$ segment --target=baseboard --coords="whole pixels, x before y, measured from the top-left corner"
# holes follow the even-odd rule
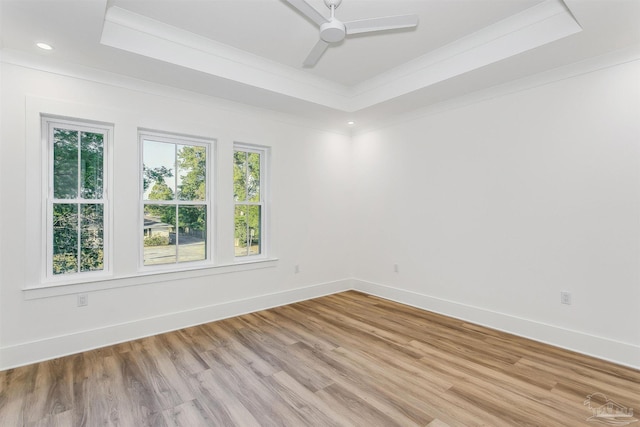
[[[438,313],[527,338],[615,363],[640,370],[640,346],[638,346],[584,333],[488,310],[409,291],[357,279],[352,279],[353,289],[365,293],[377,296],[411,306]]]
[[[111,345],[218,320],[336,293],[352,289],[352,282],[350,278],[301,288],[207,306],[119,324],[79,332],[0,348],[0,370],[8,369]]]
[[[250,298],[222,303],[104,327],[0,348],[0,370],[8,369],[145,337],[279,306],[341,292],[352,289],[415,307],[449,316],[510,333],[637,369],[640,369],[640,346],[615,341],[538,322],[409,291],[357,279],[344,279]]]

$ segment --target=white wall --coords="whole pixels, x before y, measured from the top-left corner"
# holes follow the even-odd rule
[[[2,342],[2,332],[3,328],[2,321],[2,307],[1,290],[0,292],[0,347]],[[4,225],[3,216],[3,210],[0,206],[0,236],[4,236],[3,229]],[[2,50],[3,44],[1,23],[0,25],[0,64],[2,63]],[[0,114],[0,146],[2,143],[3,136],[2,129],[2,114]],[[0,245],[0,272],[1,270],[3,256],[2,249]],[[0,350],[0,370],[4,366],[2,353]],[[2,88],[2,68],[0,65],[0,89]],[[2,4],[0,1],[0,22],[2,22]],[[0,113],[2,110],[3,100],[1,95],[0,98]],[[0,274],[0,289],[3,289],[2,278],[2,274]],[[2,200],[2,185],[0,185],[0,203]],[[0,164],[2,164],[2,151],[0,148]],[[1,184],[1,177],[0,182]]]
[[[17,65],[2,64],[2,122],[0,188],[2,212],[0,322],[3,326],[0,348],[4,368],[181,327],[349,288],[344,281],[350,274],[347,244],[334,245],[346,236],[350,227],[347,190],[350,184],[351,146],[349,136],[314,129],[286,116],[196,95],[112,76],[118,84],[108,84],[109,76],[101,76],[103,83],[25,68]],[[235,272],[233,268],[135,278],[138,259],[138,127],[217,138],[217,178],[225,177],[228,186],[217,186],[217,227],[221,240],[216,244],[227,262],[232,251],[232,145],[234,140],[271,146],[272,230],[272,256],[278,257],[265,268]],[[38,122],[40,112],[110,122],[115,124],[114,159],[114,274],[117,280],[60,288],[68,294],[41,298],[47,293],[23,290],[39,285],[41,190],[41,151]],[[77,308],[75,291],[88,291],[90,305]],[[294,274],[295,264],[300,265],[300,274]]]
[[[443,112],[433,114],[354,137],[357,244],[354,253],[354,275],[359,289],[631,365],[640,368],[640,72],[640,61],[617,66]],[[570,306],[560,304],[560,291],[571,291],[573,300]],[[393,264],[398,264],[399,272],[394,274]]]
[[[353,137],[316,129],[322,124],[304,123],[292,117],[113,76],[99,75],[100,83],[79,76],[75,78],[9,64],[2,64],[0,131],[0,329],[0,369],[349,288],[361,290],[640,368],[640,164],[640,111],[639,62],[633,62],[419,118]],[[217,138],[219,159],[230,158],[233,140],[272,146],[273,253],[279,260],[262,269],[242,271],[223,270],[133,278],[137,268],[137,154],[136,132],[137,126]],[[115,123],[115,275],[121,279],[65,288],[66,294],[54,296],[23,290],[38,284],[40,182],[39,111]],[[230,238],[230,204],[217,205],[220,238]],[[89,286],[89,307],[76,308],[76,293]],[[574,303],[568,307],[559,303],[560,290],[571,291]],[[230,161],[218,164],[218,174],[230,173]],[[230,200],[231,188],[217,188],[222,199]]]

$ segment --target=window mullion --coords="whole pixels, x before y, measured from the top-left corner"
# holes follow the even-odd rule
[[[177,224],[180,224],[180,218],[178,218],[178,214],[179,210],[178,208],[178,204],[176,202],[176,224],[175,222],[176,230],[176,264],[180,262],[180,226]],[[178,189],[176,187],[176,193]]]
[[[80,199],[81,197],[81,168],[82,164],[81,159],[81,131],[78,130],[77,133],[78,133],[77,148],[77,189],[76,187],[77,194],[77,198]]]
[[[174,198],[173,202],[175,207],[175,232],[176,240],[175,244],[176,248],[176,256],[175,263],[179,265],[179,255],[180,247],[179,243],[180,239],[179,224],[179,211],[178,207],[179,203],[178,192],[179,192],[178,183],[178,159],[177,155],[178,149],[178,145],[174,143],[174,167],[175,173],[173,178],[175,191],[174,192]]]
[[[77,203],[76,205],[77,213],[77,220],[76,224],[77,228],[77,266],[78,264],[77,272],[81,272],[81,203]]]
[[[246,217],[246,236],[245,234],[246,253],[247,257],[250,253],[250,237],[249,232],[250,234],[249,219],[249,212],[247,208]]]
[[[76,213],[77,218],[76,222],[77,230],[77,272],[81,272],[81,205],[81,196],[82,196],[81,192],[82,184],[81,186],[82,164],[82,155],[81,146],[82,136],[82,132],[78,130],[77,151],[77,186],[76,190],[77,192]]]
[[[249,177],[250,179],[249,172],[249,153],[245,151],[245,203],[249,201]]]
[[[249,194],[249,189],[250,187],[249,182],[250,178],[249,169],[249,152],[245,152],[245,184],[246,188],[245,189],[245,206],[247,206],[246,213],[246,255],[249,256],[250,254],[250,248],[251,240],[250,235],[249,214],[248,203],[250,199]]]

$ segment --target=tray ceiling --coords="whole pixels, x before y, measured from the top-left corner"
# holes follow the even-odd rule
[[[640,2],[633,0],[349,0],[345,0],[335,13],[342,21],[400,14],[419,14],[420,22],[416,29],[391,31],[367,36],[354,36],[329,49],[315,67],[304,68],[302,62],[318,38],[318,28],[283,0],[0,0],[0,33],[4,61],[23,61],[35,57],[58,64],[75,64],[241,102],[329,121],[351,118],[373,121],[382,114],[388,115],[426,106],[446,99],[505,83],[623,49],[637,49],[640,44]],[[36,40],[54,43],[55,50],[44,54],[34,47]],[[329,14],[322,0],[308,0],[320,12]]]

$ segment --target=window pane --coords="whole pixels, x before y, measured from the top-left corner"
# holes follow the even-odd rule
[[[144,246],[144,265],[152,265],[172,263],[176,263],[176,207],[163,205],[144,205],[144,228],[143,232]]]
[[[234,201],[246,201],[247,197],[247,193],[246,189],[247,187],[246,181],[247,171],[247,153],[242,151],[234,151]]]
[[[235,233],[234,237],[235,249],[235,256],[238,257],[250,255],[257,255],[261,253],[261,206],[251,205],[237,205],[235,208]]]
[[[249,255],[256,255],[260,254],[261,250],[260,251],[261,245],[260,241],[261,229],[260,225],[261,223],[261,206],[248,206],[248,223]]]
[[[78,194],[78,131],[69,130],[54,128],[53,155],[53,176],[54,198],[59,199],[75,199]]]
[[[83,204],[81,207],[81,242],[80,271],[95,271],[104,269],[104,213],[102,204]]]
[[[86,199],[102,199],[103,189],[103,134],[97,133],[83,132],[81,135],[81,173],[82,181],[81,196]]]
[[[177,145],[178,172],[177,176],[178,182],[178,198],[181,200],[198,201],[204,201],[206,198],[206,148],[202,146],[197,146]]]
[[[53,204],[53,274],[61,274],[74,272],[78,271],[78,204]]]
[[[144,200],[174,200],[175,191],[176,189],[174,172],[175,170],[175,144],[158,142],[145,140],[143,148],[143,176]]]
[[[248,153],[247,160],[248,167],[247,184],[247,189],[248,197],[249,201],[254,202],[260,202],[260,153]]]
[[[206,206],[186,206],[182,205],[178,207],[178,249],[179,262],[192,261],[206,260],[206,225],[207,221],[206,214]]]

